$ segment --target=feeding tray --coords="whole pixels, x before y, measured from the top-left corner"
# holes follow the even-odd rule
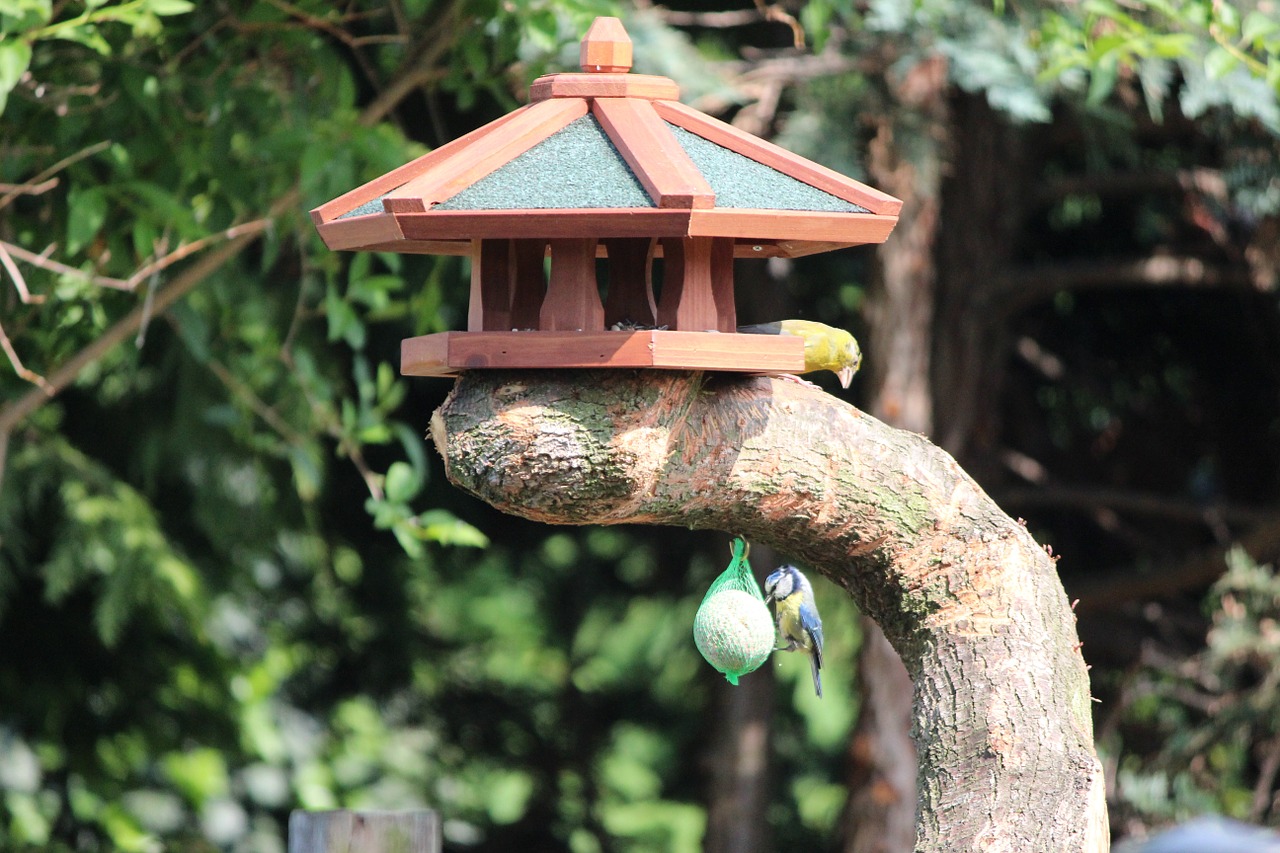
[[[734,258],[791,257],[884,241],[897,221],[901,201],[680,103],[678,86],[668,78],[631,73],[631,43],[617,18],[598,18],[581,42],[582,73],[547,74],[532,83],[529,104],[312,210],[312,219],[329,249],[465,255],[472,259],[468,330],[405,339],[400,370],[404,375],[446,376],[474,368],[638,367],[779,373],[803,370],[803,348],[800,338],[738,334],[734,295]],[[663,258],[660,292],[654,300],[653,258]],[[596,280],[599,258],[605,259],[603,280]]]

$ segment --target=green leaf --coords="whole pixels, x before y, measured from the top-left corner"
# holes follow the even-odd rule
[[[1271,16],[1258,11],[1254,11],[1244,18],[1241,30],[1241,37],[1244,42],[1251,44],[1262,40],[1275,33],[1280,33],[1280,19]]]
[[[197,748],[183,753],[172,752],[165,756],[162,763],[165,773],[175,786],[192,804],[199,806],[211,799],[222,796],[228,790],[229,776],[224,758],[218,751],[208,748]]]
[[[1240,14],[1237,9],[1225,0],[1218,0],[1212,5],[1215,11],[1221,26],[1231,33],[1239,31],[1241,23]]]
[[[31,60],[31,46],[25,42],[13,40],[0,41],[0,113],[2,113],[9,94],[17,85],[19,81],[28,68]]]
[[[1159,58],[1170,59],[1175,59],[1190,55],[1195,45],[1195,41],[1192,35],[1181,33],[1155,35],[1151,40],[1154,55]]]
[[[400,461],[396,461],[390,466],[385,477],[385,487],[386,499],[391,502],[404,503],[412,499],[418,492],[421,487],[421,479],[410,464]]]
[[[69,28],[59,29],[54,37],[80,44],[103,56],[109,56],[113,53],[111,47],[97,27],[82,25]]]
[[[1231,53],[1220,47],[1216,47],[1205,56],[1204,65],[1206,74],[1210,80],[1220,80],[1233,70],[1239,63],[1239,59]]]
[[[1091,106],[1098,106],[1107,98],[1113,89],[1118,76],[1118,63],[1113,56],[1108,56],[1093,69],[1086,101]]]
[[[146,5],[147,10],[156,15],[161,16],[169,16],[183,14],[191,11],[195,8],[193,3],[183,0],[151,0]]]
[[[412,559],[421,559],[425,553],[418,528],[407,520],[402,520],[392,525],[392,532],[406,554]]]
[[[313,447],[308,446],[290,445],[288,454],[292,469],[295,487],[299,496],[305,501],[313,501],[318,497],[323,480],[323,465],[319,455]]]
[[[12,33],[26,33],[48,24],[52,17],[52,0],[0,0],[0,19],[9,19],[0,21],[0,30]]]
[[[107,200],[104,190],[100,187],[91,187],[87,189],[73,188],[68,196],[67,247],[68,254],[74,254],[92,242],[103,226],[107,213]]]
[[[448,546],[455,546],[485,548],[489,545],[489,538],[477,528],[459,519],[451,513],[441,508],[422,513],[417,519],[421,532],[421,538]]]
[[[352,349],[358,350],[363,348],[366,340],[365,327],[354,310],[338,291],[336,286],[331,284],[326,293],[325,309],[328,320],[328,341],[333,342],[344,339]]]

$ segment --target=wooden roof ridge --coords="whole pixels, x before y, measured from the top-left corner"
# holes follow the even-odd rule
[[[597,98],[592,101],[592,113],[656,206],[661,209],[709,209],[715,206],[715,194],[705,178],[648,100],[631,98]]]
[[[370,203],[399,188],[520,117],[535,105],[526,104],[466,134],[439,146],[416,158],[311,210],[310,216],[314,224],[318,226],[339,218],[362,206]]]
[[[521,155],[588,113],[588,101],[578,98],[562,98],[538,102],[521,111],[519,117],[503,125],[501,133],[490,133],[452,154],[383,197],[384,208],[390,213],[412,213],[429,211],[434,204],[442,202]]]
[[[866,209],[874,214],[897,216],[902,208],[901,200],[756,136],[676,101],[657,100],[652,102],[652,108],[663,120],[734,152],[778,171],[796,180]]]

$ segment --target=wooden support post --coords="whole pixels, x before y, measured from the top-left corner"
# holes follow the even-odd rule
[[[442,848],[441,827],[438,816],[434,811],[382,812],[337,810],[318,812],[292,811],[289,822],[288,853],[440,853]]]
[[[511,259],[513,267],[512,274],[512,295],[510,329],[522,330],[537,329],[539,325],[539,317],[546,289],[545,259],[546,255],[546,241],[538,239],[517,239],[512,241]]]
[[[596,247],[597,239],[551,239],[551,273],[546,295],[540,312],[538,328],[543,331],[604,331],[604,312],[595,275]]]
[[[649,238],[615,238],[605,240],[608,262],[608,294],[605,306],[605,325],[607,329],[620,322],[651,326],[655,324],[656,310],[651,275],[653,240]]]
[[[512,328],[511,315],[511,285],[512,273],[510,241],[505,239],[472,240],[472,260],[468,331],[508,331]]]
[[[737,327],[734,285],[734,238],[713,238],[711,250],[710,269],[712,295],[716,314],[716,329],[721,332],[736,332]]]
[[[712,285],[711,264],[713,237],[693,237],[689,238],[664,238],[662,242],[664,254],[664,278],[657,318],[658,324],[677,331],[696,331],[717,330],[719,326]]]

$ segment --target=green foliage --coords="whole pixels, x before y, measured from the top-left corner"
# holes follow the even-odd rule
[[[1162,745],[1155,755],[1128,754],[1119,762],[1118,791],[1120,808],[1151,822],[1182,820],[1208,811],[1256,822],[1273,823],[1279,818],[1269,798],[1257,796],[1260,775],[1275,761],[1274,752],[1280,732],[1280,577],[1270,565],[1258,565],[1240,548],[1229,554],[1227,573],[1214,585],[1205,602],[1212,619],[1204,650],[1175,665],[1150,665],[1135,675],[1125,692],[1129,695],[1122,737],[1145,738],[1154,729]],[[1118,751],[1122,744],[1112,741],[1108,749]]]
[[[397,377],[397,339],[462,325],[468,272],[458,259],[328,252],[304,212],[514,107],[529,80],[551,67],[575,67],[576,40],[593,15],[618,11],[603,0],[370,3],[0,0],[0,184],[0,240],[31,254],[14,258],[34,299],[22,300],[6,272],[0,314],[8,340],[30,370],[48,377],[142,310],[147,319],[94,359],[74,383],[0,437],[0,847],[48,850],[283,850],[283,822],[290,808],[438,808],[452,844],[488,849],[696,850],[705,829],[706,719],[721,681],[701,663],[688,635],[700,596],[723,563],[723,537],[623,529],[552,530],[497,516],[449,487],[421,432],[448,384]],[[1173,97],[1193,116],[1223,107],[1265,121],[1276,34],[1267,18],[1215,4],[1197,26],[1165,32],[1152,11],[1109,42],[1061,10],[1012,12],[954,0],[877,0],[867,8],[839,0],[808,3],[800,14],[816,46],[894,58],[892,80],[941,52],[953,81],[1019,119],[1046,121],[1059,100],[1092,87],[1099,104],[1137,67],[1154,104]],[[783,655],[749,678],[775,678],[780,688],[772,745],[778,782],[769,815],[781,847],[810,849],[835,832],[841,804],[845,739],[858,701],[848,680],[831,676],[817,701],[803,657]],[[883,74],[827,77],[797,91],[783,141],[856,175],[863,156],[858,112],[888,109]],[[706,57],[736,57],[731,38],[677,32],[650,9],[627,15],[641,71],[678,77],[686,100],[738,104],[746,99]],[[837,257],[833,276],[799,283],[796,298],[821,318],[854,316],[865,272]],[[857,622],[844,592],[819,582],[828,673],[852,672]],[[161,315],[146,306],[237,232],[259,236]],[[1280,197],[1262,147],[1230,179],[1264,211]],[[38,389],[0,363],[0,416]],[[1240,755],[1226,748],[1205,759],[1229,780],[1246,778]],[[1239,630],[1224,623],[1220,665],[1230,670],[1234,646]],[[1101,213],[1085,200],[1061,212],[1077,224]],[[1225,58],[1201,47],[1208,26],[1223,34]],[[1188,718],[1188,711],[1157,701],[1160,725]],[[1202,796],[1202,775],[1160,788]],[[1095,24],[1115,10],[1091,5]]]
[[[890,86],[901,85],[922,62],[945,58],[948,80],[967,92],[984,94],[991,106],[1018,121],[1048,122],[1056,101],[1082,99],[1087,107],[1098,109],[1121,88],[1137,88],[1153,118],[1162,118],[1172,97],[1185,115],[1195,118],[1217,109],[1261,123],[1274,134],[1280,134],[1280,23],[1267,3],[1254,0],[1158,0],[1136,4],[1091,0],[1078,4],[1012,4],[997,0],[988,5],[967,0],[873,0],[864,9],[836,0],[806,4],[802,18],[810,35],[821,44],[835,23],[845,27],[851,53],[867,57],[892,44],[893,63],[887,70]]]
[[[398,338],[456,327],[465,313],[466,267],[454,259],[328,252],[302,212],[424,152],[394,121],[368,121],[360,112],[403,75],[422,74],[445,141],[515,105],[511,92],[572,50],[598,3],[404,4],[404,31],[383,4],[156,3],[5,5],[0,78],[7,86],[0,182],[30,189],[3,202],[3,240],[56,263],[19,260],[32,301],[0,293],[4,330],[29,369],[51,375],[245,226],[262,238],[93,363],[70,388],[19,423],[6,442],[0,503],[0,847],[57,850],[281,850],[290,808],[435,808],[445,816],[449,842],[507,850],[529,838],[573,849],[697,849],[705,826],[694,756],[702,750],[700,719],[714,685],[689,639],[694,609],[714,570],[687,533],[660,553],[635,530],[550,531],[498,518],[446,485],[421,431],[447,384],[400,379],[394,368]],[[838,697],[812,727],[795,717],[785,759],[835,780],[843,745],[829,736],[813,746]],[[0,377],[0,413],[33,390],[7,369]],[[849,669],[853,637],[832,640],[832,667]],[[796,830],[803,840],[831,830],[832,814]],[[797,808],[783,796],[782,821]]]
[[[1047,59],[1043,75],[1052,79],[1078,71],[1088,73],[1088,102],[1098,105],[1112,92],[1122,75],[1137,75],[1152,112],[1159,116],[1163,98],[1169,93],[1175,68],[1186,86],[1180,97],[1183,111],[1194,118],[1212,106],[1228,106],[1242,116],[1255,118],[1280,135],[1280,23],[1264,4],[1215,2],[1200,0],[1157,0],[1133,8],[1108,0],[1088,0],[1075,12],[1052,12],[1045,17],[1038,39]]]
[[[56,22],[52,0],[4,0],[0,5],[0,114],[3,114],[8,98],[31,67],[34,44],[55,40],[69,41],[102,55],[111,55],[115,49],[112,39],[118,39],[117,32],[125,27],[133,40],[150,39],[159,35],[163,26],[162,18],[191,12],[195,5],[187,0],[129,0],[113,3],[108,0],[89,0],[79,4],[79,14],[68,14],[71,10],[61,7]]]

